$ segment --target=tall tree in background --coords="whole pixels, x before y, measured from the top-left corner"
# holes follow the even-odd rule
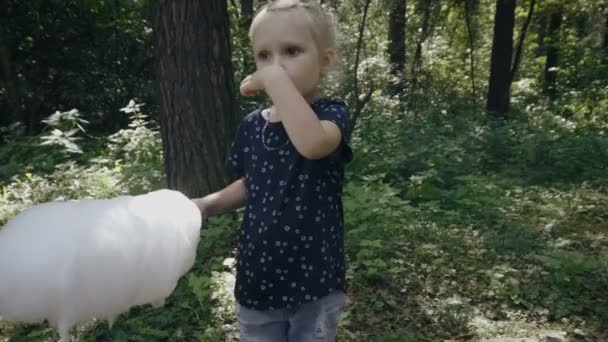
[[[415,95],[418,90],[418,82],[422,67],[422,47],[424,43],[430,35],[432,27],[431,19],[432,3],[429,1],[423,1],[419,0],[416,7],[418,12],[422,11],[421,27],[419,28],[420,34],[417,40],[414,58],[412,63],[410,94]],[[411,100],[410,105],[415,104]]]
[[[606,15],[604,27],[603,42],[604,59],[604,63],[608,65],[608,8],[604,11],[606,12],[605,17]]]
[[[250,51],[249,46],[248,32],[254,15],[254,0],[241,0],[240,4],[241,6],[239,22],[240,28],[244,34],[243,36],[247,42],[246,49],[244,54],[243,67],[242,73],[246,75],[250,74],[254,72],[256,67],[255,66],[254,59],[249,54]]]
[[[549,42],[546,45],[546,61],[544,71],[545,89],[550,99],[554,100],[557,95],[556,87],[557,71],[559,56],[559,43],[560,29],[562,24],[563,10],[563,6],[554,7],[551,12],[549,21],[548,38]]]
[[[536,40],[537,48],[534,55],[536,57],[540,57],[545,55],[545,49],[546,51],[545,43],[545,39],[547,31],[548,21],[548,16],[546,11],[542,11],[538,14],[538,18],[536,21],[535,30],[537,39]]]
[[[366,28],[366,23],[368,16],[371,0],[365,0],[365,1],[361,15],[361,20],[359,24],[354,65],[352,73],[353,77],[353,86],[352,99],[349,103],[349,106],[353,109],[350,114],[350,118],[351,124],[348,129],[347,134],[347,140],[350,140],[355,129],[359,118],[365,106],[369,102],[374,91],[375,86],[371,85],[364,96],[360,88],[360,82],[358,70],[360,65],[359,64],[363,47],[363,41]]]
[[[467,28],[467,32],[469,43],[470,75],[472,90],[472,95],[474,102],[477,97],[477,90],[475,72],[475,58],[474,60],[475,52],[475,31],[472,26],[473,16],[477,11],[479,4],[479,0],[464,0],[463,3],[464,7],[465,21]]]
[[[406,61],[406,31],[406,0],[390,0],[389,18],[388,39],[388,45],[389,61],[391,65],[391,75],[393,78],[390,91],[392,95],[402,94],[404,87],[404,72]]]
[[[254,8],[254,1],[252,0],[241,0],[241,13],[240,11],[241,19],[241,23],[244,28],[248,30],[248,29],[251,24],[253,16]]]
[[[7,37],[6,29],[4,25],[0,25],[0,89],[4,89],[4,111],[0,111],[0,126],[4,126],[19,119],[18,114],[20,113],[17,86],[17,78],[15,69],[12,65],[12,55],[10,46]],[[6,18],[8,18],[10,14],[10,7],[3,6],[0,9],[0,13]],[[0,104],[2,104],[2,99],[0,99]]]
[[[509,82],[509,87],[515,78],[521,59],[523,51],[526,34],[532,20],[536,3],[536,0],[530,0],[528,14],[522,28],[519,33],[519,37],[518,38],[511,69],[510,81]]]
[[[509,110],[511,77],[511,61],[513,53],[513,37],[515,13],[515,8],[516,4],[515,0],[497,0],[494,25],[494,30],[491,60],[490,78],[486,109],[491,118],[501,118],[505,119]]]
[[[230,44],[229,23],[226,0],[185,0],[181,1],[159,0],[154,5],[154,22],[155,38],[161,99],[161,127],[168,187],[179,190],[189,196],[200,196],[216,190],[226,184],[228,180],[225,175],[224,162],[238,122],[233,95],[234,86]]]

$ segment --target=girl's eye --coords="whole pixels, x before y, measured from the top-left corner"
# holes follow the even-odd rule
[[[287,55],[291,56],[295,56],[299,54],[300,53],[300,49],[298,47],[292,46],[291,47],[287,47],[285,51]]]
[[[257,56],[259,60],[266,60],[268,57],[268,52],[264,51],[260,51],[262,52],[259,52]]]

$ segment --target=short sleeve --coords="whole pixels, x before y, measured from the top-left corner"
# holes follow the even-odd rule
[[[231,177],[240,178],[244,176],[244,164],[243,166],[244,158],[243,159],[244,151],[244,145],[243,143],[245,139],[244,135],[246,123],[244,119],[240,124],[237,130],[235,135],[227,158],[225,163],[226,169],[228,173]]]
[[[334,123],[339,127],[344,137],[348,129],[349,121],[348,112],[345,103],[341,101],[337,100],[327,100],[320,104],[317,113],[319,120],[330,121]]]
[[[314,108],[320,121],[331,121],[338,126],[341,132],[342,136],[341,142],[339,148],[344,161],[347,162],[351,161],[353,157],[352,151],[348,144],[346,139],[348,130],[350,124],[349,119],[349,114],[345,103],[340,100],[323,100],[321,103],[317,104],[318,108]]]

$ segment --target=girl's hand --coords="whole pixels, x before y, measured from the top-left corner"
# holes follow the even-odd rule
[[[240,93],[244,96],[249,97],[255,95],[256,92],[264,89],[262,82],[259,81],[258,78],[254,78],[255,73],[251,75],[249,75],[244,79],[243,79],[240,85]]]
[[[209,211],[206,203],[204,199],[205,198],[196,198],[191,200],[199,209],[201,213],[202,221],[205,222],[209,216]]]
[[[248,76],[240,82],[240,91],[243,96],[253,96],[256,92],[265,90],[268,84],[284,78],[289,78],[285,70],[281,67],[277,65],[272,65],[263,68]]]

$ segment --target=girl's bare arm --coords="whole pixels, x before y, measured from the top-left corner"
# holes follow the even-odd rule
[[[219,191],[200,198],[191,199],[197,206],[201,212],[203,219],[213,215],[217,215],[235,210],[245,205],[246,201],[246,191],[245,179],[241,178]]]

